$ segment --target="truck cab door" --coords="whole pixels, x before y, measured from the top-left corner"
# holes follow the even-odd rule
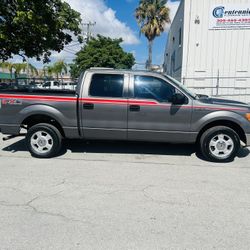
[[[82,96],[79,101],[80,109],[81,132],[82,132],[84,138],[89,139],[127,140],[127,125],[128,103],[128,97],[127,99],[129,77],[127,74],[111,73],[93,73],[88,74],[84,80],[84,86],[82,92]]]
[[[135,140],[145,141],[168,142],[178,143],[183,142],[191,142],[195,136],[190,133],[190,129],[193,101],[185,96],[186,102],[180,105],[174,105],[171,100],[174,94],[178,93],[180,90],[174,85],[162,78],[148,75],[131,75],[130,88],[130,95],[128,107],[128,140]]]

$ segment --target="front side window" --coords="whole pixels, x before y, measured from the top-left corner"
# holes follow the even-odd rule
[[[116,98],[119,97],[123,97],[124,77],[123,75],[107,74],[94,74],[92,78],[90,86],[89,93],[90,96],[101,97],[112,97]]]
[[[156,100],[159,102],[170,102],[172,97],[175,92],[175,88],[174,87],[163,80],[154,77],[148,76],[135,76],[134,81],[134,97],[140,99],[151,99]]]

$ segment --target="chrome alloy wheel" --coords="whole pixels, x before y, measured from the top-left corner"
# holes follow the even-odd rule
[[[30,140],[31,147],[32,147],[34,151],[41,154],[42,153],[47,153],[52,149],[53,145],[53,139],[50,134],[44,131],[37,131],[37,132],[33,134]]]
[[[209,150],[212,155],[219,159],[225,159],[229,157],[233,151],[235,146],[233,141],[231,137],[225,134],[218,134],[212,138],[209,144]]]

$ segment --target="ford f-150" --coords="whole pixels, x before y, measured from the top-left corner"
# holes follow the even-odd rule
[[[222,162],[234,159],[241,145],[246,146],[250,145],[250,106],[241,102],[212,98],[201,95],[195,95],[174,79],[168,76],[152,72],[125,70],[101,69],[93,68],[83,73],[80,77],[76,91],[27,88],[18,88],[18,86],[7,87],[0,90],[0,129],[1,133],[13,136],[19,135],[22,127],[27,130],[26,140],[29,151],[34,157],[46,158],[55,156],[60,149],[62,139],[66,138],[90,140],[121,140],[178,143],[197,143],[203,154],[208,160]]]

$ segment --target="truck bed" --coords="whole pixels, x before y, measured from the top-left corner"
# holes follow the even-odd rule
[[[64,132],[65,136],[69,138],[79,137],[77,115],[77,99],[76,91],[65,89],[44,89],[21,86],[8,86],[8,88],[0,89],[0,122],[1,132],[4,134],[18,134],[20,130],[20,126],[27,123],[27,119],[29,121],[40,119],[40,123],[45,122],[44,117],[48,120],[56,120]],[[40,118],[43,117],[43,120]]]
[[[5,94],[17,94],[34,95],[38,95],[51,96],[49,95],[58,96],[74,96],[76,93],[76,91],[65,89],[60,90],[54,89],[47,89],[29,88],[10,88],[6,89],[0,89],[0,93]]]

